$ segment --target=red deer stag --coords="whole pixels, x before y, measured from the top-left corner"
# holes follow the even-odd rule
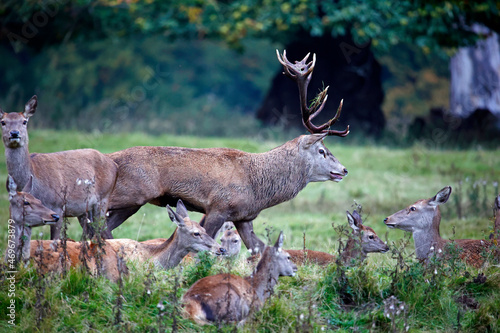
[[[259,310],[267,298],[271,296],[279,276],[294,276],[297,270],[296,266],[290,261],[290,257],[286,251],[282,250],[283,238],[282,231],[273,247],[266,247],[258,264],[252,275],[244,278],[231,274],[226,273],[202,278],[192,285],[183,297],[184,314],[200,325],[208,324],[212,322],[236,322],[243,323],[251,310]]]
[[[175,213],[168,205],[167,209],[170,219],[178,226],[170,238],[160,242],[153,240],[141,242],[129,239],[113,239],[105,241],[102,268],[104,275],[114,281],[118,279],[117,253],[121,256],[125,262],[135,261],[141,263],[150,261],[160,268],[170,269],[178,265],[185,256],[190,252],[210,251],[216,254],[223,254],[227,251],[213,240],[197,222],[191,220],[183,203],[179,200]],[[31,257],[35,257],[37,250],[43,249],[42,264],[43,269],[49,271],[57,271],[61,269],[60,259],[63,251],[60,241],[32,241],[31,248]],[[81,256],[81,243],[67,240],[67,251],[69,258],[68,267],[76,267],[82,265]],[[97,270],[94,253],[98,250],[96,244],[88,242],[90,255],[87,264],[93,273]]]
[[[37,97],[33,96],[26,104],[23,112],[17,113],[13,112],[7,113],[0,109],[0,120],[8,173],[11,175],[18,187],[18,191],[22,191],[32,176],[32,188],[30,193],[41,201],[46,207],[52,209],[58,216],[77,217],[84,230],[91,236],[93,232],[92,228],[87,224],[88,220],[98,220],[105,217],[109,198],[116,181],[117,166],[110,158],[93,149],[83,149],[41,154],[36,153],[30,154],[28,150],[28,132],[27,125],[30,118],[35,113],[37,106]],[[56,239],[60,238],[61,220],[55,224],[51,226],[51,238]]]
[[[449,185],[441,189],[433,198],[419,200],[406,208],[399,211],[386,218],[383,222],[390,228],[396,228],[413,233],[416,257],[420,260],[425,260],[434,255],[444,253],[446,255],[447,245],[454,243],[457,248],[461,251],[460,257],[468,264],[477,267],[483,266],[484,258],[483,254],[487,254],[492,243],[485,240],[459,239],[451,241],[441,238],[439,229],[441,220],[441,215],[439,206],[447,202],[450,196],[452,189]]]
[[[42,204],[42,202],[29,193],[32,183],[31,178],[22,192],[17,191],[17,186],[13,178],[9,174],[7,183],[9,194],[10,214],[7,250],[5,258],[9,264],[14,265],[22,259],[28,260],[30,256],[30,241],[32,232],[31,228],[39,226],[54,224],[59,220],[59,216],[53,211]]]
[[[315,63],[315,54],[312,61],[307,64],[308,55],[301,61],[294,64],[288,62],[285,51],[282,58],[278,53],[278,59],[284,66],[285,74],[298,83],[303,123],[312,134],[300,136],[268,152],[255,154],[227,148],[196,149],[173,147],[134,147],[108,155],[119,165],[117,184],[110,199],[108,225],[108,237],[113,237],[110,232],[147,203],[163,206],[181,198],[189,209],[207,214],[201,223],[206,229],[208,234],[214,237],[225,221],[233,221],[246,247],[254,252],[260,252],[264,247],[264,243],[254,234],[252,222],[262,210],[292,199],[310,182],[334,181],[339,183],[347,174],[347,170],[325,146],[322,140],[327,136],[332,135],[344,137],[350,132],[348,127],[343,131],[328,129],[339,119],[342,103],[333,119],[320,126],[316,126],[310,121],[322,110],[327,99],[327,89],[321,92],[311,107],[307,107],[307,89]]]
[[[355,209],[352,214],[346,211],[349,225],[353,230],[352,235],[350,235],[344,248],[340,255],[340,261],[344,264],[349,264],[354,260],[362,261],[366,258],[368,253],[384,253],[388,251],[389,247],[378,236],[372,228],[362,224],[362,219],[358,212]],[[335,261],[336,257],[328,253],[318,251],[304,250],[290,250],[286,250],[290,255],[292,261],[297,264],[303,264],[306,262],[314,263],[320,265],[327,265]]]

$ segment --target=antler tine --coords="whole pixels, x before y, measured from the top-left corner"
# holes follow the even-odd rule
[[[300,102],[302,117],[302,121],[307,130],[311,133],[326,133],[329,135],[341,136],[343,137],[349,134],[349,125],[344,131],[330,130],[328,128],[335,124],[340,116],[343,103],[343,99],[341,102],[334,117],[322,125],[318,126],[312,124],[312,120],[322,111],[326,103],[328,97],[327,93],[328,87],[321,91],[312,103],[310,107],[307,106],[307,88],[315,66],[316,58],[316,54],[313,54],[313,60],[307,63],[310,53],[309,53],[300,61],[295,61],[294,65],[286,58],[286,50],[284,50],[282,56],[277,49],[276,51],[279,62],[284,66],[284,74],[298,83]]]

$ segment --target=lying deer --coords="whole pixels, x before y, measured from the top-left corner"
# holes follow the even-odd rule
[[[83,149],[41,154],[30,154],[28,150],[28,121],[35,113],[37,106],[37,97],[33,96],[26,104],[23,112],[17,113],[6,113],[0,108],[0,121],[5,152],[7,169],[17,185],[17,190],[21,191],[32,177],[32,185],[31,194],[42,202],[47,208],[51,209],[58,215],[62,217],[78,217],[80,223],[89,236],[94,232],[87,222],[89,220],[98,220],[105,217],[109,198],[116,181],[117,166],[110,158],[93,149]],[[61,220],[51,226],[51,240],[60,238]]]
[[[241,248],[241,239],[236,229],[228,229],[226,230],[225,230],[221,238],[221,246],[226,249],[226,256],[230,258],[237,258],[239,255]]]
[[[455,244],[461,252],[460,257],[468,264],[477,267],[483,266],[484,258],[483,254],[488,253],[490,247],[492,243],[485,240],[459,239],[451,241],[441,238],[439,229],[441,220],[440,210],[439,206],[447,202],[450,196],[452,189],[450,186],[446,186],[433,197],[428,199],[419,200],[406,208],[395,213],[385,219],[384,222],[389,228],[397,228],[406,231],[412,232],[414,240],[416,257],[420,260],[427,260],[432,256],[447,251],[446,246],[449,244]]]
[[[22,259],[28,260],[30,256],[30,241],[33,227],[54,224],[59,220],[59,216],[53,211],[42,204],[42,202],[29,193],[31,189],[32,181],[30,179],[21,193],[17,191],[17,186],[13,178],[9,175],[8,177],[7,186],[9,194],[10,214],[10,219],[8,222],[11,226],[8,233],[8,241],[6,254],[5,258],[8,263],[14,265]]]
[[[242,325],[251,310],[259,310],[267,298],[271,296],[279,276],[294,276],[297,270],[296,266],[290,261],[290,257],[286,251],[282,250],[283,238],[282,231],[273,247],[266,247],[258,264],[252,275],[244,278],[228,273],[205,277],[199,280],[190,287],[183,297],[184,314],[200,325],[208,324],[212,322],[238,322]]]
[[[118,268],[117,255],[123,258],[125,262],[136,261],[141,263],[150,261],[160,268],[169,269],[178,265],[184,257],[190,252],[210,251],[216,254],[225,254],[225,249],[220,247],[197,222],[191,220],[183,203],[179,199],[175,213],[169,205],[167,209],[170,219],[178,226],[170,238],[160,243],[150,241],[140,242],[129,239],[118,239],[106,240],[104,244],[103,265],[102,269],[105,276],[114,281],[118,279],[119,273]],[[61,269],[60,259],[63,249],[60,241],[32,241],[31,248],[31,257],[35,257],[38,249],[43,248],[42,267],[48,271],[57,271]],[[68,267],[74,267],[82,265],[81,255],[82,247],[81,242],[67,241],[67,251],[69,258]],[[95,259],[98,249],[96,244],[88,242],[90,255],[87,263],[92,272],[98,271]]]
[[[347,174],[347,170],[325,146],[322,140],[327,136],[346,136],[350,132],[348,127],[343,131],[328,129],[339,119],[342,103],[333,119],[320,126],[312,125],[312,119],[322,110],[327,98],[327,89],[321,92],[311,107],[307,106],[307,89],[315,64],[315,54],[312,61],[307,64],[308,54],[302,61],[292,64],[288,60],[284,51],[282,58],[278,53],[278,59],[284,65],[285,74],[298,83],[303,124],[312,135],[302,135],[270,151],[256,154],[225,148],[196,149],[175,147],[134,147],[108,154],[119,166],[117,183],[110,200],[108,224],[108,237],[112,237],[111,231],[117,227],[147,203],[163,206],[181,198],[189,209],[207,214],[201,223],[213,238],[225,221],[233,221],[246,247],[255,253],[264,249],[264,243],[254,234],[252,222],[262,210],[292,199],[310,182],[341,181]]]
[[[347,210],[347,216],[349,225],[353,230],[352,235],[350,235],[346,244],[340,255],[340,261],[344,264],[349,264],[354,260],[362,261],[366,258],[368,253],[384,253],[388,251],[389,247],[378,236],[373,229],[362,224],[362,219],[358,212],[355,209],[351,215]],[[302,265],[305,263],[313,263],[319,265],[327,265],[336,261],[336,256],[325,252],[309,250],[293,250],[287,249],[292,261],[293,262],[298,265]]]

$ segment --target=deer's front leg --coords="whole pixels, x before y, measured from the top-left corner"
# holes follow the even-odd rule
[[[265,247],[265,243],[258,238],[255,234],[253,230],[253,221],[246,221],[244,222],[239,222],[235,223],[236,228],[241,238],[247,249],[251,250],[252,254],[261,253]]]

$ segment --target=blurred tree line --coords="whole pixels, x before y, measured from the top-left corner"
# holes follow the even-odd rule
[[[479,23],[496,32],[500,26],[499,3],[495,1],[472,2],[454,1],[320,1],[304,0],[282,1],[262,0],[208,1],[189,0],[183,1],[86,0],[20,1],[7,0],[0,4],[1,31],[0,35],[1,105],[7,111],[18,110],[33,93],[39,94],[45,118],[36,120],[40,126],[109,130],[142,130],[154,132],[197,133],[207,135],[250,135],[259,125],[253,116],[255,111],[261,120],[289,127],[300,123],[296,86],[282,75],[274,53],[274,48],[287,49],[291,60],[301,59],[308,51],[317,52],[318,62],[310,89],[311,94],[324,85],[331,85],[329,102],[323,113],[324,118],[331,116],[341,98],[346,99],[341,120],[370,133],[380,133],[386,124],[385,118],[406,115],[423,113],[430,103],[447,103],[447,58],[459,46],[472,44],[482,36],[471,30],[472,23]]]

